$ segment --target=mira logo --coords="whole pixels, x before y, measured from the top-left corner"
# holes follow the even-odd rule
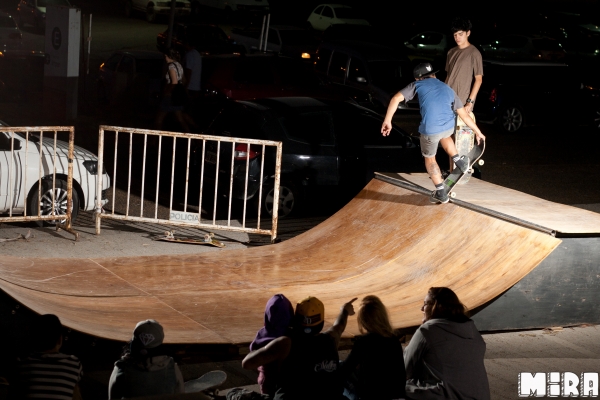
[[[539,372],[533,373],[524,372],[519,373],[518,392],[519,397],[599,397],[599,374],[596,372],[581,373],[580,375],[570,372],[553,372],[547,373]]]

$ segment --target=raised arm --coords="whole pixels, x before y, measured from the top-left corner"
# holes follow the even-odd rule
[[[349,315],[354,315],[355,313],[352,303],[358,299],[354,298],[346,303],[341,307],[340,312],[334,323],[332,327],[325,332],[329,334],[334,338],[336,342],[336,348],[339,343],[341,336],[344,331],[347,324],[347,319]]]

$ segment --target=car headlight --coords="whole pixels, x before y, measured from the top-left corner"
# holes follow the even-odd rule
[[[91,175],[97,175],[98,169],[98,161],[88,160],[82,163],[83,165],[86,169]],[[104,166],[103,167],[103,174],[105,174],[106,170]]]

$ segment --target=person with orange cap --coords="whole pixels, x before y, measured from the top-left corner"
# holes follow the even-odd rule
[[[280,366],[280,373],[274,400],[304,399],[325,400],[344,400],[343,387],[339,372],[339,358],[337,350],[341,336],[346,326],[348,316],[355,314],[353,304],[355,298],[341,306],[340,312],[332,326],[323,332],[325,321],[325,309],[323,303],[315,297],[309,296],[297,304],[292,325],[291,335],[287,336],[282,336],[272,341],[268,345],[248,354],[242,362],[242,366],[246,369],[256,369],[260,366],[273,363]]]

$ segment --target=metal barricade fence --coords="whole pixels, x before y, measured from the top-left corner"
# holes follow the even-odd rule
[[[0,125],[0,222],[54,221],[57,228],[62,228],[74,235],[78,240],[78,234],[72,229],[73,185],[74,127],[69,126],[8,127]],[[57,139],[59,134],[68,135],[68,142]]]
[[[124,213],[115,213],[116,190],[112,195],[112,211],[105,213],[98,201],[96,208],[96,234],[100,234],[103,218],[131,221],[270,235],[273,242],[277,235],[280,175],[282,151],[281,142],[131,128],[112,126],[99,126],[98,170],[105,168],[112,176],[115,189],[117,181],[126,182],[127,192]],[[271,229],[261,228],[261,215],[265,183],[269,184],[273,195]],[[243,204],[241,226],[232,226],[232,198],[241,198]],[[216,219],[220,198],[227,199],[227,220],[222,223]],[[158,212],[160,200],[169,204],[169,219],[159,218]],[[133,189],[140,197],[139,214],[134,210],[130,201]],[[247,215],[250,210],[256,213],[256,226],[247,227]],[[153,210],[144,209],[145,196],[152,191]],[[109,133],[114,135],[114,141],[107,137]],[[102,186],[101,178],[98,182],[98,188]],[[204,219],[203,212],[209,215]]]

